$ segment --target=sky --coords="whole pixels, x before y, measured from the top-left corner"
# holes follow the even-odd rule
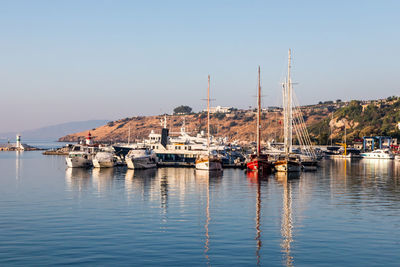
[[[297,83],[294,89],[300,104],[311,104],[329,100],[376,99],[399,94],[399,77],[400,17],[400,1],[222,1],[118,1],[83,0],[47,1],[0,1],[0,132],[19,131],[72,121],[96,119],[116,119],[141,115],[154,115],[169,113],[178,105],[190,105],[196,112],[206,107],[207,75],[211,75],[211,87],[212,105],[231,106],[244,109],[256,105],[257,69],[260,65],[264,107],[281,105],[281,84],[286,74],[288,48],[292,50],[292,80]]]

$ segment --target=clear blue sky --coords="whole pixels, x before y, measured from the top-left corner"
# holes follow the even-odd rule
[[[0,1],[0,132],[29,129],[69,121],[95,119],[116,119],[130,116],[159,114],[172,111],[174,107],[184,104],[199,110],[203,108],[207,85],[207,74],[211,75],[212,95],[216,100],[213,105],[232,106],[243,108],[256,105],[257,65],[262,67],[263,105],[280,105],[280,84],[286,72],[288,47],[293,50],[293,79],[299,83],[295,89],[301,104],[309,104],[324,100],[375,99],[398,94],[400,88],[398,79],[400,36],[400,1],[136,1]]]

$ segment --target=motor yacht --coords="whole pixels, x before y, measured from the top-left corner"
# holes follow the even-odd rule
[[[395,155],[389,150],[391,149],[379,149],[371,152],[367,152],[361,153],[361,157],[363,158],[370,159],[394,159],[395,157]]]
[[[116,159],[113,153],[109,152],[101,151],[103,152],[98,152],[93,158],[92,162],[94,167],[97,168],[107,168],[114,167],[116,163]]]
[[[147,148],[135,148],[131,150],[130,150],[125,159],[126,161],[127,167],[130,169],[144,169],[155,168],[157,165],[157,157],[155,153],[151,150]]]

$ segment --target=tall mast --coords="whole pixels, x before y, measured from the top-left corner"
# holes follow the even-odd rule
[[[260,65],[258,68],[258,104],[257,123],[257,156],[260,156],[261,148],[261,143],[260,145],[261,140],[260,136],[261,120],[261,94],[260,75]]]
[[[345,132],[345,136],[344,147],[344,155],[347,155],[347,135],[346,128],[346,124],[344,124],[345,126],[344,125],[345,129],[344,127]]]
[[[210,75],[208,75],[208,80],[207,103],[207,143],[208,153],[210,153]]]
[[[333,143],[333,136],[332,125],[330,125],[330,142],[331,140],[330,144],[332,147]],[[333,119],[333,111],[331,114],[331,122]]]
[[[292,90],[291,75],[290,77],[291,71],[291,51],[289,48],[288,57],[288,86],[289,84],[288,89],[288,122],[289,130],[288,135],[289,137],[288,142],[289,140],[288,146],[289,144],[289,153],[293,152],[292,151],[292,140],[293,124],[292,119],[293,121],[292,114]]]

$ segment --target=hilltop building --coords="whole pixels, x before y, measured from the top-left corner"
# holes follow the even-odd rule
[[[217,106],[215,107],[210,107],[210,112],[211,114],[216,113],[228,113],[232,112],[232,107],[225,107]],[[203,111],[203,112],[207,112],[207,109],[206,109],[204,110]]]

